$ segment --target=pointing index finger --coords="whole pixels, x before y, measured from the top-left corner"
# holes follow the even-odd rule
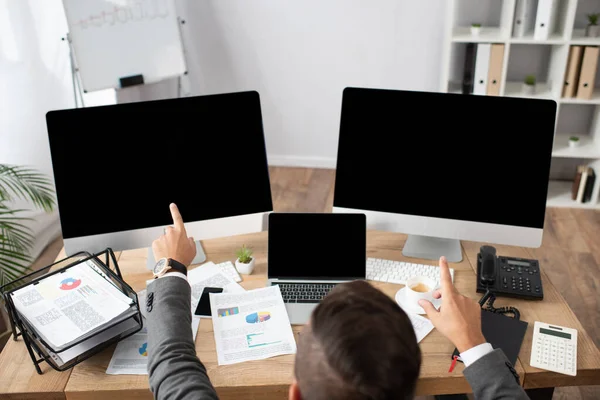
[[[175,203],[171,203],[170,206],[170,210],[174,225],[176,229],[180,230],[185,232],[185,228],[182,217]]]
[[[449,268],[446,258],[442,256],[439,261],[440,273],[440,281],[442,290],[444,294],[448,294],[454,292],[455,288],[454,288]]]

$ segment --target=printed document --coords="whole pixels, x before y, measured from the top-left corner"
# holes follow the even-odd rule
[[[119,342],[113,354],[106,372],[107,374],[116,375],[124,374],[147,375],[147,365],[148,355],[147,348],[148,338],[147,329],[145,326],[141,331]]]
[[[416,335],[417,340],[417,344],[432,331],[434,327],[430,320],[417,314],[413,314],[407,313],[408,316],[411,322]]]
[[[59,349],[104,325],[128,311],[133,301],[104,277],[102,272],[91,259],[84,263],[78,264],[60,273],[52,275],[33,285],[29,285],[12,293],[15,308],[35,330],[52,348]]]
[[[238,363],[246,361],[264,359],[283,354],[296,354],[296,344],[287,313],[278,285],[239,293],[210,293],[210,301],[216,347],[219,365],[224,365]]]

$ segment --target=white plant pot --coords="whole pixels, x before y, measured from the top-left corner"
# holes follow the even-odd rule
[[[535,85],[530,85],[523,83],[522,88],[522,94],[524,95],[531,96],[535,94]]]
[[[240,274],[244,274],[249,275],[253,272],[255,264],[255,260],[254,256],[250,262],[251,263],[241,263],[238,258],[237,260],[236,258],[235,264],[236,268]]]
[[[575,141],[569,140],[568,143],[569,143],[569,147],[571,148],[575,148],[579,146],[581,140]]]
[[[600,25],[588,25],[586,28],[585,32],[585,36],[588,37],[600,37]]]
[[[471,35],[476,36],[478,36],[479,35],[481,31],[481,27],[470,27]]]

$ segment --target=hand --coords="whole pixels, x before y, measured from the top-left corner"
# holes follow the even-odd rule
[[[460,353],[478,345],[486,342],[481,329],[481,307],[477,302],[460,294],[453,285],[447,261],[445,257],[441,257],[439,261],[441,280],[441,289],[437,290],[433,293],[433,297],[437,299],[442,298],[442,304],[439,311],[435,309],[432,303],[427,300],[421,299],[419,303],[435,327],[456,346]]]
[[[188,238],[182,218],[176,205],[171,202],[170,209],[174,226],[169,226],[165,228],[165,234],[161,236],[152,243],[152,247],[154,256],[157,261],[162,258],[171,258],[186,266],[190,265],[196,254],[196,246],[192,237]]]

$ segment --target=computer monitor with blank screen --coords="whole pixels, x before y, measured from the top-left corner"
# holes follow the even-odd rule
[[[255,92],[242,92],[53,111],[46,116],[60,218],[65,247],[68,254],[83,250],[96,253],[108,247],[119,250],[147,247],[162,234],[164,226],[173,225],[168,204],[176,202],[183,217],[188,235],[197,240],[262,231],[265,213],[273,210],[259,95]],[[199,254],[194,263],[202,262],[205,255]]]
[[[334,196],[334,212],[358,212],[366,214],[369,228],[410,234],[403,248],[404,256],[431,259],[444,255],[454,263],[463,259],[459,239],[539,248],[542,238],[555,124],[556,102],[549,100],[360,88],[345,88],[343,95]]]

